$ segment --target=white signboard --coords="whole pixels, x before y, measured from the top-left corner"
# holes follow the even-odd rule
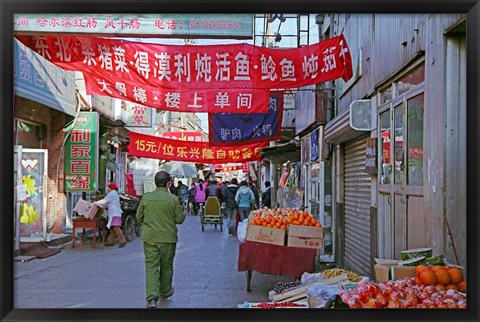
[[[152,36],[158,37],[181,38],[197,37],[210,38],[253,39],[253,14],[150,14],[146,15],[120,14],[76,14],[47,13],[43,14],[14,14],[14,32],[47,32],[64,33],[113,34],[117,36],[141,36],[145,37]]]

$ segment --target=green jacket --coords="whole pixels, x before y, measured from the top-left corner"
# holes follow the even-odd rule
[[[178,197],[168,192],[166,188],[157,187],[156,190],[148,193],[143,196],[137,210],[136,216],[138,223],[143,224],[142,228],[141,239],[147,242],[176,243],[178,241],[177,232],[177,224],[182,224],[185,219],[185,215],[179,202]]]

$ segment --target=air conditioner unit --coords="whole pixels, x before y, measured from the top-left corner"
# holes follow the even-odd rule
[[[350,109],[350,125],[352,129],[359,131],[370,131],[376,128],[376,112],[371,103],[370,99],[366,100],[356,100],[351,103],[349,107]]]

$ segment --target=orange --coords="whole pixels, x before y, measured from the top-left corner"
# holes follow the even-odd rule
[[[439,284],[446,285],[450,284],[450,276],[447,270],[445,270],[441,269],[443,270],[438,270],[434,272],[434,273],[436,277],[438,285]]]
[[[465,293],[467,292],[467,288],[466,281],[461,281],[461,282],[457,284],[458,290],[461,292]]]
[[[445,285],[439,284],[435,284],[434,286],[439,289],[443,291],[447,290],[446,289]]]
[[[445,286],[446,290],[452,289],[458,291],[458,287],[454,284],[449,284]]]
[[[416,267],[415,271],[417,276],[419,276],[422,272],[430,270],[429,266],[428,266],[421,264],[417,266]]]
[[[320,227],[321,226],[320,223],[316,223],[315,225],[316,227]]]
[[[450,276],[450,281],[452,284],[456,284],[462,281],[463,279],[463,275],[462,271],[458,268],[451,268],[451,269],[447,271]]]
[[[299,224],[298,220],[293,220],[292,224],[295,225],[299,225]]]
[[[444,266],[442,267],[446,270],[450,270],[452,268],[449,266]]]
[[[419,276],[420,281],[425,285],[433,285],[437,283],[435,274],[431,271],[424,271],[426,272],[422,272]]]
[[[433,266],[431,267],[431,271],[435,272],[439,270],[443,270],[444,269],[443,266],[440,266],[436,265],[438,266]]]
[[[421,285],[422,284],[421,281],[417,275],[415,278],[415,285]]]

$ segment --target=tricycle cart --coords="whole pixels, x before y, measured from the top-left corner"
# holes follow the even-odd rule
[[[205,225],[209,224],[214,225],[216,230],[218,224],[220,226],[220,230],[223,231],[223,216],[218,198],[216,197],[208,197],[205,204],[203,211],[199,213],[200,215],[202,232],[205,228]]]

